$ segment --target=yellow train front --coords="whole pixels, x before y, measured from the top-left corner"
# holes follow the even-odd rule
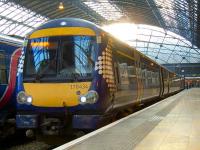
[[[66,127],[71,127],[75,129],[95,129],[110,121],[116,113],[125,108],[138,105],[149,99],[161,97],[170,93],[169,80],[169,72],[154,62],[132,48],[115,39],[106,33],[94,24],[80,19],[64,18],[51,21],[44,24],[28,35],[25,44],[21,58],[18,71],[18,88],[17,107],[18,113],[16,117],[17,127],[27,129],[39,129],[45,134],[59,134]],[[177,83],[174,92],[180,90],[180,79],[176,78]],[[164,80],[163,78],[164,71],[167,74]]]

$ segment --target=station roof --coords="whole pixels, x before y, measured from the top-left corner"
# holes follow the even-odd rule
[[[192,43],[187,45],[188,49],[195,49],[195,58],[196,54],[200,54],[199,48],[200,46],[200,2],[197,0],[128,0],[44,0],[0,0],[0,33],[11,35],[15,35],[24,36],[33,29],[48,20],[57,18],[68,17],[72,17],[85,19],[100,25],[107,24],[115,22],[133,22],[137,24],[144,24],[151,25],[163,28],[164,32],[164,37],[167,38],[168,31],[171,31],[183,37]],[[197,60],[196,58],[195,61],[187,61],[191,63],[194,62],[199,62],[199,55]],[[147,48],[148,50],[144,52],[148,55],[150,52],[150,48]],[[184,56],[180,55],[182,59],[186,60]],[[64,8],[59,9],[58,6],[63,6]],[[158,56],[152,56],[155,58],[161,58]],[[178,42],[176,45],[177,46],[181,45]],[[173,47],[171,51],[176,51]],[[136,42],[142,42],[137,40]],[[169,63],[171,61],[165,61]]]

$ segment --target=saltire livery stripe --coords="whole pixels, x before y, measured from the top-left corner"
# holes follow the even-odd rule
[[[9,77],[8,84],[6,89],[3,95],[0,100],[0,108],[1,108],[6,104],[7,104],[11,97],[14,91],[16,83],[16,79],[17,69],[18,59],[21,54],[21,49],[19,48],[20,49],[15,50],[12,55],[11,58],[10,64]]]

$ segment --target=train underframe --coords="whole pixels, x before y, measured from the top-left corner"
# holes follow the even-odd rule
[[[14,134],[16,132],[16,128],[15,123],[16,123],[15,118],[15,114],[10,114],[5,112],[1,112],[0,115],[0,139],[3,139],[9,136]]]
[[[142,105],[138,105],[138,103],[133,103],[133,104],[119,108],[114,109],[110,112],[108,112],[94,113],[82,111],[84,112],[77,112],[73,114],[68,111],[52,112],[45,112],[29,113],[34,111],[19,111],[16,116],[17,128],[20,129],[26,130],[26,135],[27,137],[31,137],[35,135],[35,133],[38,133],[42,135],[55,135],[74,134],[76,130],[77,131],[83,131],[85,132],[92,131],[103,126],[112,122],[133,112],[142,106],[143,107]],[[160,96],[154,97],[150,99],[142,100],[142,104],[161,99],[167,96],[177,93],[179,91],[176,91],[166,95],[161,96],[163,97],[161,98]]]
[[[17,127],[19,129],[27,130],[25,132],[25,133],[27,137],[31,137],[34,136],[36,130],[38,134],[47,135],[57,135],[70,134],[70,132],[79,131],[83,131],[88,132],[96,129],[104,125],[109,123],[113,117],[111,113],[107,114],[97,114],[93,115],[89,114],[75,114],[57,113],[44,113],[30,114],[26,112],[20,112],[16,115]]]

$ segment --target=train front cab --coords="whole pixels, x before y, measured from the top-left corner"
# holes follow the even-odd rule
[[[79,25],[83,23],[82,27],[74,25],[69,27],[67,23],[62,27],[57,27],[37,30],[30,34],[28,38],[26,47],[24,47],[24,52],[25,58],[23,72],[19,72],[18,81],[18,93],[17,104],[18,114],[16,115],[17,125],[18,128],[27,129],[35,129],[40,128],[44,134],[59,134],[61,128],[68,126],[72,126],[72,128],[90,129],[97,128],[99,119],[107,108],[112,109],[112,101],[106,80],[102,76],[103,71],[102,69],[103,57],[97,57],[102,53],[101,49],[107,47],[107,45],[100,45],[101,40],[95,30],[90,28],[93,25],[86,25],[89,23],[81,22],[80,20]],[[57,24],[59,25],[66,21],[61,19],[53,21],[47,24],[48,27]],[[66,20],[70,25],[73,24],[73,20]],[[109,67],[113,67],[111,63]],[[111,75],[114,80],[113,75]]]

